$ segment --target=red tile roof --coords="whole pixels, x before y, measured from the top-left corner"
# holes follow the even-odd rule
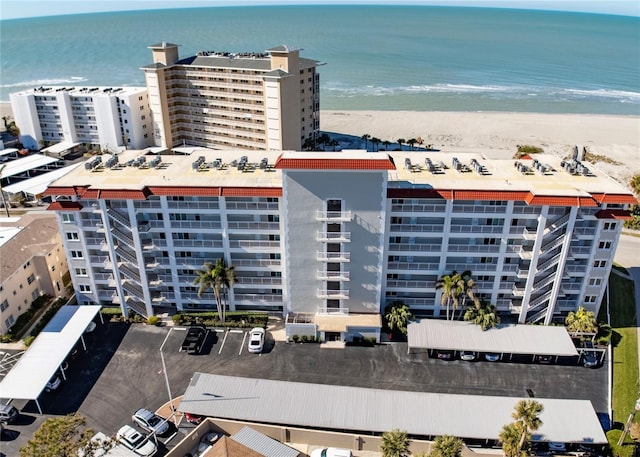
[[[147,188],[152,195],[165,196],[219,196],[221,192],[220,187],[197,187],[177,186],[173,187],[169,186],[151,186]]]
[[[596,193],[592,193],[592,197],[600,203],[623,204],[637,204],[638,200],[634,196],[630,194],[616,194]]]
[[[79,211],[84,207],[80,203],[76,202],[68,201],[64,200],[60,200],[52,203],[47,207],[47,210],[68,211]]]
[[[632,220],[633,217],[629,211],[620,209],[607,209],[605,210],[601,210],[595,213],[595,217],[599,219],[607,219],[628,220]]]
[[[387,155],[387,159],[337,159],[333,158],[329,159],[311,158],[284,158],[279,156],[274,166],[277,169],[306,169],[329,170],[333,169],[354,170],[396,170],[395,166]]]
[[[147,188],[141,190],[116,190],[108,189],[99,191],[99,199],[111,199],[134,200],[145,200],[149,193]]]
[[[268,197],[282,197],[282,188],[249,187],[222,187],[220,196],[240,196],[245,197],[245,196]]]

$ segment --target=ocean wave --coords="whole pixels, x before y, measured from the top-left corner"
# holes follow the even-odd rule
[[[456,95],[465,94],[485,95],[492,97],[526,98],[533,97],[567,100],[604,99],[629,103],[640,103],[640,93],[636,92],[610,89],[582,89],[534,86],[479,85],[467,84],[441,84],[397,86],[377,86],[373,85],[357,86],[349,86],[333,83],[327,83],[323,89],[329,96],[344,97],[369,96],[393,96],[407,94],[428,94],[432,93]]]
[[[87,81],[87,79],[83,77],[73,76],[68,78],[50,79],[43,79],[24,81],[13,83],[0,85],[0,88],[29,87],[35,87],[52,85],[69,84],[76,84],[81,83]]]

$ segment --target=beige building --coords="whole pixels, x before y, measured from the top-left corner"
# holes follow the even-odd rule
[[[48,214],[33,214],[18,218],[0,219],[0,248],[1,270],[0,301],[0,334],[6,334],[21,314],[28,310],[34,300],[45,294],[53,296],[61,295],[64,291],[63,277],[68,274],[68,267],[56,218]]]
[[[198,146],[216,149],[279,150],[299,150],[305,142],[316,138],[319,131],[319,76],[316,69],[320,62],[300,57],[299,50],[280,45],[263,53],[234,53],[207,51],[182,59],[178,56],[178,45],[164,42],[150,46],[154,63],[143,67],[153,119],[153,132],[156,145],[168,148],[184,145]]]

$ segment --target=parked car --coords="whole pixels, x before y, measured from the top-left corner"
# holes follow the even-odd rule
[[[137,454],[144,457],[152,457],[157,451],[156,445],[146,437],[129,425],[125,425],[119,429],[116,435],[116,439],[127,448],[134,451]]]
[[[462,351],[461,350],[460,355],[461,360],[466,361],[472,361],[476,360],[477,356],[477,352],[467,351]]]
[[[153,432],[159,435],[165,434],[169,428],[168,422],[160,416],[147,409],[141,408],[132,415],[132,421],[139,426],[148,432]]]
[[[19,415],[19,411],[13,406],[4,404],[0,404],[0,422],[11,423],[15,422]]]
[[[550,355],[537,355],[535,359],[538,363],[545,364],[550,364],[552,361],[552,356]]]
[[[438,359],[447,360],[452,360],[454,357],[454,351],[450,350],[438,350],[437,353],[437,357]]]
[[[86,328],[84,332],[85,333],[89,333],[93,332],[96,328],[96,323],[92,321],[91,321]]]
[[[181,351],[185,351],[189,354],[199,354],[205,339],[207,332],[206,328],[203,326],[192,326],[188,328],[187,333],[181,347]]]
[[[500,360],[501,356],[500,354],[494,353],[486,353],[484,356],[485,360],[491,362],[496,362]]]
[[[582,358],[583,366],[590,368],[596,368],[599,364],[599,359],[598,355],[595,351],[592,350],[588,351],[582,351]],[[586,341],[583,345],[584,348],[589,349],[593,349],[593,343],[590,341]]]
[[[50,392],[58,389],[61,384],[61,380],[59,376],[58,375],[54,375],[45,386],[45,390],[46,392]]]
[[[263,349],[264,345],[265,335],[265,329],[260,327],[256,327],[251,330],[248,345],[248,351],[251,353],[261,353]]]
[[[185,413],[185,419],[190,423],[196,425],[200,424],[204,419],[204,416],[199,415],[191,413]]]
[[[352,457],[351,450],[342,448],[327,447],[329,448],[321,448],[313,450],[310,457]]]
[[[558,442],[549,442],[548,445],[550,451],[566,451],[566,447],[564,443]]]

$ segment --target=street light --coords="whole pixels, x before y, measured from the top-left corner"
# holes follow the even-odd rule
[[[171,333],[174,328],[172,327],[169,331],[163,342],[160,347],[160,352],[165,380],[166,385],[169,398],[170,407],[171,409],[174,423],[177,427],[178,424],[175,412],[176,412],[173,402],[173,399],[168,378],[164,356],[163,351],[164,346],[167,340]]]

